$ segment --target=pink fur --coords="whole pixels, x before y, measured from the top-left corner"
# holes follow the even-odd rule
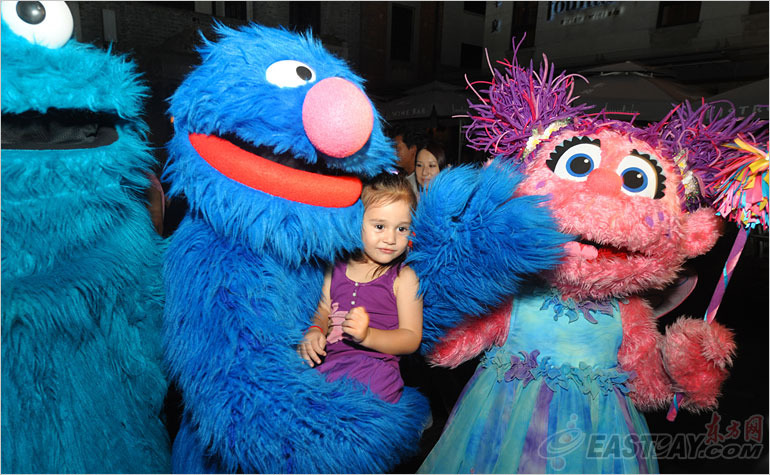
[[[542,145],[536,159],[527,166],[527,177],[518,192],[522,194],[549,194],[549,205],[563,232],[573,234],[602,246],[597,257],[571,256],[558,268],[549,275],[549,279],[565,293],[577,299],[602,299],[634,294],[653,288],[663,288],[673,281],[693,248],[700,250],[713,246],[713,235],[719,235],[716,220],[694,219],[681,212],[680,198],[675,191],[682,179],[671,162],[663,160],[657,162],[665,175],[664,195],[658,199],[627,195],[621,189],[620,178],[614,171],[631,150],[657,157],[661,154],[648,144],[626,134],[623,130],[607,129],[590,136],[602,142],[602,164],[584,181],[573,181],[556,176],[546,163],[550,155],[564,142],[583,135],[578,131],[569,130],[556,135]],[[599,178],[591,179],[593,173],[599,173]]]
[[[719,325],[681,318],[662,336],[652,309],[638,294],[651,289],[661,289],[673,282],[687,259],[709,252],[720,236],[720,223],[713,209],[697,210],[712,203],[690,184],[698,182],[701,192],[713,192],[708,185],[728,164],[734,137],[755,131],[765,139],[767,122],[736,118],[734,110],[721,119],[716,106],[705,104],[696,109],[684,102],[660,121],[641,128],[630,122],[609,119],[607,113],[586,114],[583,105],[571,106],[572,78],[550,74],[546,63],[537,75],[533,67],[522,68],[515,57],[502,74],[498,70],[477,94],[482,103],[471,105],[473,121],[465,133],[472,147],[516,164],[525,176],[516,194],[548,197],[548,206],[563,233],[577,236],[564,247],[565,257],[557,268],[541,275],[547,286],[584,307],[619,302],[623,335],[617,357],[619,369],[636,374],[628,396],[642,410],[666,408],[677,392],[686,394],[679,407],[695,410],[715,405],[735,348],[730,331]],[[480,320],[467,321],[449,333],[430,357],[431,363],[454,367],[496,343],[504,342],[510,325],[510,307]],[[554,318],[545,304],[542,318]]]
[[[500,346],[506,342],[512,304],[509,302],[487,316],[480,318],[467,318],[459,325],[450,330],[436,345],[434,349],[426,358],[431,365],[454,368],[467,361],[494,345]]]
[[[578,300],[600,300],[626,297],[630,303],[621,305],[623,339],[618,356],[620,368],[637,373],[631,398],[640,409],[659,409],[665,407],[677,392],[685,392],[688,398],[680,407],[695,409],[713,406],[727,371],[734,346],[729,331],[717,325],[711,328],[696,321],[679,322],[668,331],[672,333],[664,338],[658,331],[652,309],[637,295],[644,290],[664,287],[673,282],[686,259],[705,253],[714,245],[721,232],[720,221],[709,208],[689,213],[683,212],[681,198],[676,191],[681,183],[681,176],[672,161],[662,158],[661,151],[622,130],[609,127],[587,135],[601,141],[601,160],[588,178],[582,181],[558,175],[546,164],[549,158],[564,141],[583,136],[580,130],[568,130],[555,134],[538,148],[534,159],[526,166],[526,177],[517,193],[525,195],[549,195],[549,206],[564,233],[577,235],[581,241],[567,247],[567,255],[560,266],[543,276],[565,296]],[[432,364],[455,367],[497,343],[503,342],[508,329],[510,306],[482,319],[469,320],[449,332],[429,358]],[[662,195],[657,198],[630,195],[622,191],[620,177],[613,174],[633,150],[634,155],[646,154],[655,159],[665,177]]]
[[[674,382],[673,391],[685,393],[685,397],[679,406],[691,409],[710,409],[716,407],[721,385],[729,374],[728,370],[735,352],[735,345],[732,332],[716,322],[709,324],[704,320],[698,319],[680,318],[667,329],[665,339],[660,343],[666,369]]]
[[[687,218],[684,226],[685,234],[690,237],[684,241],[682,247],[688,258],[695,257],[706,253],[715,245],[721,234],[723,226],[723,222],[716,216],[711,208],[701,208],[686,215]]]
[[[671,401],[673,395],[670,380],[665,371],[659,348],[662,338],[656,327],[656,321],[651,308],[645,301],[638,297],[631,297],[628,304],[621,304],[621,311],[623,327],[623,339],[618,356],[619,364],[624,371],[635,371],[636,377],[632,382],[634,389],[630,396],[635,405],[641,409],[649,410],[662,408]]]

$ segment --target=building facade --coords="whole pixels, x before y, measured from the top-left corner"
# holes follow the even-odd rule
[[[212,25],[215,20],[234,27],[250,21],[297,30],[311,29],[327,48],[348,61],[367,82],[368,91],[379,106],[403,95],[407,89],[433,82],[463,88],[468,80],[484,80],[489,77],[489,65],[513,55],[512,38],[520,43],[519,60],[524,64],[545,54],[559,68],[591,78],[620,63],[632,62],[640,71],[633,72],[662,78],[690,90],[691,96],[709,97],[768,78],[768,2],[756,1],[653,2],[643,1],[543,1],[539,2],[463,1],[436,2],[432,1],[354,2],[327,1],[241,2],[221,1],[167,2],[69,2],[75,17],[77,39],[133,55],[153,90],[148,116],[157,144],[171,131],[164,114],[167,98],[198,59],[193,49],[202,34],[212,39]],[[425,114],[421,117],[399,116],[400,120],[411,120],[418,127],[456,124],[450,117],[434,117]]]

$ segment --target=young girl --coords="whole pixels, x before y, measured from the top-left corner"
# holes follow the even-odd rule
[[[340,261],[325,275],[320,302],[312,325],[308,329],[298,351],[311,367],[316,365],[329,382],[343,377],[354,378],[383,400],[394,403],[399,401],[404,386],[399,369],[399,356],[417,351],[422,337],[422,300],[418,295],[418,278],[412,269],[402,264],[406,256],[411,220],[411,213],[416,203],[416,198],[408,182],[396,175],[386,174],[378,177],[364,187],[362,197],[365,211],[362,226],[362,249],[345,261]]]

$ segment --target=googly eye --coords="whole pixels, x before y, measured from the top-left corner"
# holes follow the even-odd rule
[[[269,66],[266,71],[266,80],[275,85],[282,88],[292,88],[301,86],[316,81],[316,72],[308,65],[295,60],[283,60],[274,63]]]
[[[601,164],[601,150],[599,141],[585,137],[576,137],[565,141],[554,149],[546,163],[551,170],[558,176],[562,178],[574,181],[585,181],[590,173]]]
[[[62,1],[2,1],[0,8],[0,15],[4,23],[16,34],[26,39],[31,43],[53,49],[61,48],[72,36],[74,25],[72,15],[66,3]]]
[[[626,194],[632,196],[641,196],[655,199],[663,196],[664,182],[665,178],[657,164],[649,155],[643,154],[634,151],[630,154],[622,159],[617,169],[617,173],[622,179],[622,191]]]

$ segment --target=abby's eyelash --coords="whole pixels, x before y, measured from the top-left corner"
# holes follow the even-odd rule
[[[658,179],[657,181],[658,185],[653,199],[660,199],[665,195],[664,191],[666,187],[665,182],[666,177],[663,173],[662,167],[658,164],[657,160],[648,154],[642,153],[635,149],[633,149],[629,154],[643,159],[649,162],[653,166],[656,171]]]
[[[566,140],[557,146],[546,161],[546,164],[553,172],[559,159],[568,149],[582,143],[591,144],[600,147],[601,143],[599,139],[593,139],[583,136],[578,136],[568,140]]]

